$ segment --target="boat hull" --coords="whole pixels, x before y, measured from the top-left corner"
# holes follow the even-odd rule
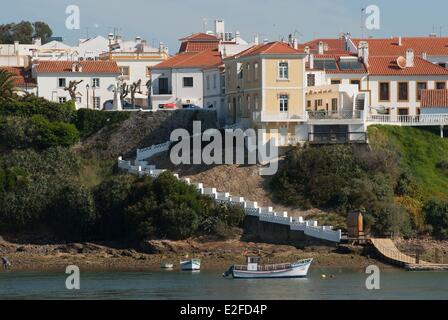
[[[311,261],[306,263],[302,263],[296,264],[291,265],[291,268],[286,269],[282,270],[268,271],[259,271],[233,270],[232,273],[232,277],[235,279],[268,279],[291,278],[306,278],[311,264]]]
[[[200,261],[197,261],[194,260],[190,261],[185,261],[181,262],[181,270],[184,271],[199,271],[201,267],[201,265]]]

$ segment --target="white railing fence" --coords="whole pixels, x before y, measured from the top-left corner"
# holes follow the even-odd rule
[[[383,124],[414,125],[416,126],[421,125],[448,125],[448,115],[440,114],[403,115],[383,115],[369,115],[367,118],[367,122],[371,122]]]
[[[290,217],[287,212],[278,213],[274,211],[272,207],[259,207],[257,202],[247,201],[241,197],[230,196],[230,193],[222,192],[217,192],[217,188],[204,188],[203,183],[192,183],[190,179],[186,178],[182,178],[184,182],[195,187],[201,194],[209,197],[222,204],[229,204],[241,206],[244,210],[246,215],[256,217],[261,221],[276,224],[288,226],[293,231],[300,231],[310,237],[340,244],[342,236],[341,230],[334,231],[332,227],[324,226],[318,226],[317,221],[305,221],[302,216],[298,218]],[[137,159],[133,165],[131,161],[126,161],[119,157],[118,160],[118,168],[139,176],[147,175],[156,178],[167,170],[159,170],[153,165],[149,165],[147,161],[141,161],[142,158],[147,159],[155,154],[169,150],[170,142],[137,151]],[[178,179],[180,179],[179,175],[173,175]]]

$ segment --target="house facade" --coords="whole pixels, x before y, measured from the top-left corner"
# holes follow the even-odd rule
[[[72,99],[70,93],[67,89],[72,81],[80,82],[76,87],[76,104],[77,108],[85,108],[102,110],[105,102],[114,99],[113,88],[117,83],[120,72],[116,62],[110,61],[82,61],[78,62],[60,61],[39,61],[33,65],[33,76],[36,80],[38,88],[37,95],[50,101],[63,103]]]

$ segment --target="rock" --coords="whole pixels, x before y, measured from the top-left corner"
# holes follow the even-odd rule
[[[143,252],[151,254],[166,253],[170,252],[173,250],[164,242],[166,241],[154,240],[151,240],[147,241],[143,241],[141,244],[141,248]]]

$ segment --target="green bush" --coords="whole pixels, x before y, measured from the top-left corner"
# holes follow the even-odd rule
[[[58,146],[69,147],[75,144],[79,139],[79,135],[78,131],[74,125],[68,123],[56,121],[51,122],[46,118],[41,115],[35,115],[30,118],[10,117],[0,119],[0,143],[11,148],[22,149],[30,148],[41,149],[45,149]]]
[[[76,126],[81,133],[81,137],[87,137],[97,132],[106,127],[111,127],[116,124],[118,124],[130,118],[131,112],[108,112],[96,110],[85,109],[81,109],[77,111],[75,123]]]
[[[54,234],[65,240],[80,241],[91,238],[96,219],[95,205],[92,194],[88,189],[78,185],[70,183],[63,187],[58,195],[48,209],[48,213],[46,219],[47,223],[51,227]]]
[[[76,108],[74,102],[70,101],[61,104],[45,100],[45,99],[36,97],[32,95],[28,95],[17,100],[7,101],[2,101],[0,104],[0,116],[13,116],[30,118],[35,115],[41,115],[50,121],[54,121],[70,123],[74,122],[76,115]]]
[[[424,214],[426,219],[426,222],[432,227],[433,235],[439,238],[444,239],[448,239],[448,201],[440,200],[436,199],[432,199],[425,203],[423,209]]]

